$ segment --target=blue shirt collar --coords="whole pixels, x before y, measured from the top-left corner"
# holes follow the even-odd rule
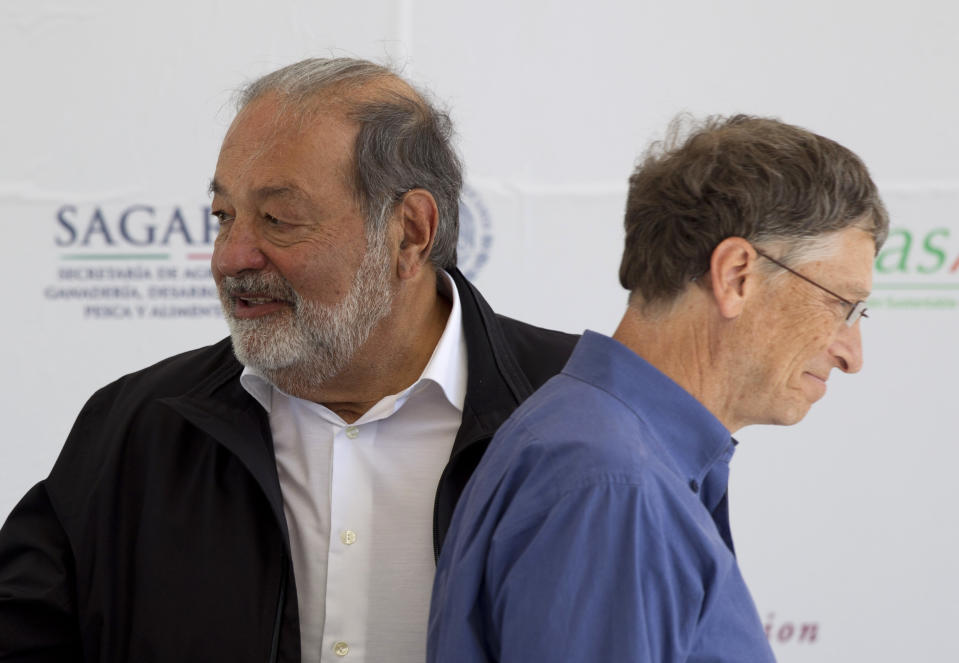
[[[568,375],[603,389],[622,402],[639,417],[662,443],[681,474],[689,480],[694,491],[698,492],[706,476],[718,461],[728,464],[735,446],[729,432],[719,420],[691,395],[667,376],[626,346],[609,337],[587,330],[575,348],[563,372]]]

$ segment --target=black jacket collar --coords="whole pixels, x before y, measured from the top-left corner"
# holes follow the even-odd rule
[[[434,551],[438,555],[457,500],[495,431],[534,389],[521,367],[499,318],[478,291],[457,268],[449,270],[459,293],[468,357],[467,389],[461,424],[454,441],[450,459],[437,488],[434,512]],[[285,536],[285,546],[289,549],[288,532],[267,414],[240,384],[241,365],[233,354],[229,339],[224,339],[217,349],[224,355],[218,368],[184,395],[162,399],[165,403],[236,455],[260,485]]]

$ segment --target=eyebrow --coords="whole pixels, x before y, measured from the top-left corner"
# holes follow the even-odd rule
[[[285,185],[263,186],[253,192],[254,199],[265,200],[273,198],[282,198],[294,201],[308,201],[309,198],[304,191],[295,185]]]
[[[827,290],[824,285],[819,286],[823,291],[853,303],[860,301],[866,301],[871,295],[870,291],[851,283],[843,283]]]
[[[260,200],[266,200],[272,198],[284,198],[296,201],[310,202],[309,196],[299,187],[294,184],[280,184],[261,187],[253,191],[253,198]],[[229,196],[227,189],[214,177],[210,181],[208,192],[213,195]]]
[[[870,291],[857,287],[848,287],[847,291],[851,293],[852,301],[864,301],[868,299],[871,295]]]

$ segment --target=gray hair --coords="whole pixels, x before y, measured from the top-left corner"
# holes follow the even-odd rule
[[[268,93],[279,93],[285,110],[299,114],[303,121],[309,121],[310,111],[323,102],[345,104],[348,117],[360,125],[354,146],[352,184],[358,201],[367,216],[367,233],[381,233],[399,197],[410,189],[421,188],[430,192],[436,201],[439,219],[429,261],[437,268],[451,268],[456,265],[459,222],[459,201],[462,184],[462,167],[452,143],[453,128],[448,112],[436,107],[425,93],[412,86],[391,69],[365,60],[346,58],[304,60],[270,73],[248,84],[237,96],[237,112],[241,111],[254,100]],[[370,83],[393,82],[370,90]]]

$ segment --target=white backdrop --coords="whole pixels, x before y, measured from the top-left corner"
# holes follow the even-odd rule
[[[959,325],[959,95],[955,82],[959,53],[959,6],[945,2],[876,3],[863,0],[808,0],[800,5],[754,0],[671,3],[374,0],[253,3],[173,0],[133,3],[116,0],[4,0],[0,5],[0,59],[4,78],[0,116],[0,212],[5,250],[0,273],[7,290],[0,356],[7,380],[0,408],[8,433],[0,442],[0,518],[48,471],[83,400],[99,386],[167,355],[215,341],[226,333],[209,291],[206,192],[222,134],[231,119],[230,93],[247,79],[304,57],[334,54],[392,60],[453,108],[470,188],[464,200],[464,264],[496,309],[532,322],[571,331],[612,331],[626,300],[616,281],[626,177],[638,153],[677,112],[771,114],[836,139],[862,155],[885,195],[896,229],[878,262],[871,318],[863,323],[867,367],[857,376],[838,376],[806,421],[791,429],[757,428],[743,431],[732,477],[733,529],[742,566],[781,662],[959,661],[959,643],[950,632],[959,617],[959,576],[954,567],[957,527],[955,378],[959,373],[955,340]]]

